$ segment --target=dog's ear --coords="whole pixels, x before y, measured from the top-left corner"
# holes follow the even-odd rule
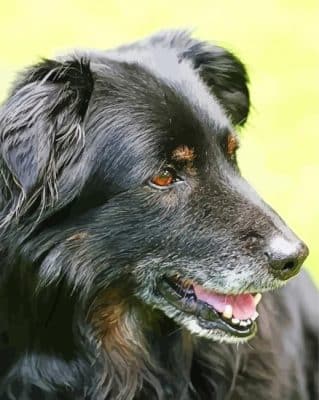
[[[216,96],[231,119],[234,125],[242,125],[246,122],[249,112],[250,102],[248,86],[248,78],[246,70],[244,66],[238,58],[230,52],[220,47],[206,44],[201,42],[196,42],[190,46],[190,48],[183,53],[183,57],[190,59],[195,69],[198,70],[200,76],[209,88],[212,94]]]
[[[152,46],[163,46],[176,49],[180,59],[187,59],[191,62],[194,69],[198,71],[199,75],[208,87],[212,94],[217,98],[232,121],[233,125],[242,125],[246,122],[249,111],[250,103],[248,85],[248,76],[245,68],[241,61],[233,54],[225,49],[208,43],[193,39],[188,31],[178,30],[160,32],[151,37],[148,41]]]
[[[24,197],[30,197],[40,186],[47,185],[53,187],[63,166],[71,162],[75,158],[82,146],[84,134],[82,128],[82,124],[93,88],[93,80],[88,61],[81,59],[74,59],[66,61],[45,60],[24,72],[12,90],[7,100],[0,109],[0,140],[1,166],[10,176],[6,177],[6,181],[11,179],[22,192]]]

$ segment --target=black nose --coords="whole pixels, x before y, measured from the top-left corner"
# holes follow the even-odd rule
[[[309,253],[308,247],[301,241],[291,242],[285,239],[277,237],[279,238],[273,239],[265,253],[268,259],[269,265],[272,272],[276,277],[282,280],[286,280],[290,278],[298,273],[304,261]]]

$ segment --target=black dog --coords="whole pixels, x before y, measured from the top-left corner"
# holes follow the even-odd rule
[[[280,291],[266,293],[256,311],[261,294],[280,287],[298,272],[308,252],[307,248],[241,176],[236,161],[238,138],[234,128],[245,123],[249,109],[246,69],[235,56],[224,49],[195,40],[184,32],[167,32],[110,52],[81,52],[51,60],[45,60],[22,74],[0,111],[1,168],[0,183],[1,260],[0,285],[1,306],[0,399],[152,400],[231,399],[318,399],[319,328],[318,293],[304,272]]]

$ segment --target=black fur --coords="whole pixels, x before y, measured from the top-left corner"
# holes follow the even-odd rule
[[[2,264],[0,274],[0,399],[50,400],[163,399],[185,400],[232,399],[293,399],[316,400],[319,395],[319,332],[318,293],[304,272],[279,290],[267,292],[283,285],[278,269],[284,249],[278,247],[270,262],[271,243],[278,239],[298,248],[298,252],[285,259],[284,266],[297,272],[307,252],[306,248],[273,210],[262,201],[240,174],[234,153],[228,152],[227,141],[235,126],[245,124],[249,109],[248,78],[243,64],[227,50],[192,39],[186,32],[164,32],[142,41],[107,52],[82,51],[53,60],[45,60],[23,72],[0,110],[0,247]],[[173,272],[216,291],[228,293],[266,292],[259,307],[258,334],[248,342],[240,344],[217,330],[197,332],[196,318],[174,308],[157,290],[162,277]],[[167,166],[176,170],[179,180],[165,190],[154,187],[149,180]],[[187,146],[194,154],[191,160],[176,160],[172,154],[180,146]]]

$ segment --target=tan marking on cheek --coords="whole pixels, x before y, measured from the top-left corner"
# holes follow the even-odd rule
[[[233,155],[238,148],[239,146],[238,140],[235,134],[229,134],[227,138],[227,153],[229,156]]]
[[[118,385],[124,389],[122,398],[131,398],[131,393],[133,393],[142,386],[143,376],[140,372],[146,370],[145,360],[149,359],[146,342],[140,331],[139,323],[127,289],[124,293],[119,288],[107,290],[96,299],[91,315],[90,319],[101,347],[100,350],[106,354],[112,366],[114,376]],[[109,369],[104,373],[109,375]]]
[[[136,350],[133,345],[138,340],[135,336],[136,326],[130,323],[130,319],[128,316],[130,311],[128,303],[124,300],[123,301],[124,294],[116,289],[109,289],[96,302],[95,307],[95,311],[91,320],[99,338],[107,353],[111,352],[119,364],[123,363],[132,364],[136,364]]]
[[[193,148],[189,148],[189,147],[185,145],[181,145],[174,150],[172,154],[172,159],[176,161],[193,161],[196,157],[195,153]]]

